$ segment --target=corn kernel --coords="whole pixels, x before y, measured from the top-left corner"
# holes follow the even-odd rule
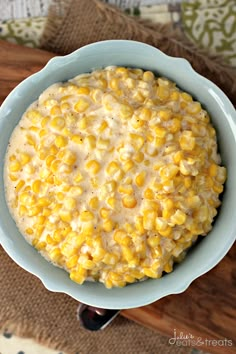
[[[133,161],[132,160],[128,160],[128,162],[127,160],[123,166],[124,173],[125,172],[127,172],[132,169],[135,165]]]
[[[73,180],[75,183],[79,183],[84,179],[81,173],[79,172],[74,176]]]
[[[178,151],[174,154],[173,161],[177,164],[178,164],[184,159],[184,155],[183,151],[180,150]]]
[[[90,149],[94,149],[96,146],[96,137],[94,135],[90,135],[88,136],[84,139],[84,140],[87,145]]]
[[[15,161],[11,161],[9,165],[9,171],[12,172],[18,172],[21,168],[22,167],[19,161],[17,160],[13,160]]]
[[[199,102],[193,102],[186,106],[186,111],[191,114],[196,114],[200,112],[202,110],[201,105]]]
[[[83,284],[83,283],[85,280],[85,275],[82,275],[80,274],[76,271],[72,271],[70,274],[70,279],[75,282],[79,284]]]
[[[101,218],[106,219],[108,218],[110,214],[110,210],[106,208],[101,208],[99,213],[101,217]]]
[[[214,192],[218,193],[216,194],[221,194],[222,193],[224,189],[223,185],[219,184],[214,184],[213,188]]]
[[[150,268],[143,268],[143,273],[147,276],[151,278],[158,278],[158,276],[157,272]]]
[[[133,110],[132,106],[131,106],[127,104],[122,104],[124,105],[121,105],[120,111],[121,117],[126,119],[131,118],[133,114]]]
[[[41,241],[43,242],[36,242],[38,243],[34,246],[40,251],[41,251],[45,249],[47,245],[46,242],[45,242]]]
[[[118,257],[113,253],[106,253],[103,259],[103,263],[107,264],[108,265],[115,265],[117,263],[118,259]]]
[[[77,158],[76,154],[73,152],[69,150],[62,150],[58,156],[58,157],[62,159],[63,162],[69,165],[73,165],[76,162]]]
[[[80,113],[84,112],[88,109],[90,105],[88,101],[86,99],[82,98],[80,98],[77,102],[74,107],[75,111]]]
[[[64,128],[65,124],[65,122],[64,118],[60,117],[56,117],[52,119],[50,123],[50,126],[56,130],[60,131]]]
[[[168,87],[160,86],[158,86],[157,91],[157,96],[160,100],[164,101],[168,99],[170,94],[170,91]]]
[[[145,230],[151,230],[155,229],[155,221],[157,216],[157,212],[154,210],[144,210],[143,213],[143,226]]]
[[[129,247],[125,246],[122,246],[122,254],[125,260],[129,262],[133,260],[134,259],[134,255],[132,251]]]
[[[30,235],[30,236],[34,234],[34,232],[32,228],[28,228],[24,231],[29,235]]]
[[[116,203],[116,198],[112,197],[109,197],[107,200],[108,205],[113,209],[115,209]]]
[[[180,95],[183,100],[187,102],[192,102],[192,98],[188,93],[184,92],[183,91]]]
[[[135,182],[138,187],[142,187],[143,186],[145,182],[146,173],[147,172],[143,171],[141,172],[136,176],[135,181]]]
[[[169,121],[171,119],[172,115],[172,114],[171,110],[161,110],[158,112],[158,116],[162,119],[161,120],[165,121]]]
[[[90,91],[90,88],[88,87],[79,87],[77,90],[77,94],[85,95],[89,95]]]
[[[131,185],[120,184],[118,188],[118,192],[124,194],[132,195],[133,193],[133,189]]]
[[[218,170],[218,166],[214,163],[212,163],[209,167],[208,171],[209,175],[209,176],[214,177],[217,175]]]
[[[133,93],[133,97],[132,98],[139,103],[143,103],[145,99],[145,98],[140,91],[136,91]]]
[[[65,137],[60,135],[58,135],[55,140],[55,143],[56,147],[61,148],[61,147],[65,147],[67,145],[68,141],[69,140]]]
[[[114,232],[113,236],[114,240],[118,243],[120,243],[123,238],[127,236],[125,235],[127,235],[125,231],[120,229],[118,229]]]
[[[109,219],[110,220],[105,220],[103,223],[103,230],[106,232],[110,232],[112,231],[114,226],[114,222],[113,221]]]
[[[42,182],[39,180],[35,180],[32,184],[32,191],[37,194],[40,192],[41,184]]]
[[[143,74],[143,80],[146,82],[152,82],[154,79],[155,78],[153,73],[150,71],[145,71]]]
[[[190,151],[194,149],[195,145],[195,139],[191,131],[183,131],[179,139],[180,147],[184,150]]]
[[[49,252],[49,256],[50,258],[53,262],[57,262],[61,259],[62,255],[59,248],[57,248],[53,249],[53,250]]]
[[[152,236],[148,238],[147,241],[148,245],[153,248],[159,245],[160,243],[160,237],[158,236]]]
[[[116,173],[120,170],[120,168],[119,164],[115,161],[111,161],[108,165],[106,169],[106,173],[110,176],[114,175]]]
[[[145,121],[149,121],[151,119],[152,113],[150,109],[146,107],[143,107],[139,113],[139,117],[143,120]]]
[[[173,91],[170,96],[170,100],[174,101],[178,101],[180,97],[180,93],[177,91]]]
[[[21,180],[20,180],[15,187],[15,191],[17,192],[21,191],[19,190],[22,189],[25,184],[25,181]]]
[[[100,170],[100,165],[98,161],[94,160],[91,160],[87,162],[85,166],[87,170],[93,174],[97,174]]]
[[[169,226],[168,226],[163,230],[159,230],[160,235],[166,237],[170,237],[172,232],[172,228]]]
[[[76,134],[72,136],[71,139],[75,144],[81,145],[83,143],[83,139],[80,135],[76,135]]]
[[[168,164],[160,168],[159,172],[160,176],[163,181],[167,180],[172,179],[176,176],[179,171],[179,169],[176,165],[172,164]]]
[[[131,139],[132,144],[134,147],[136,151],[141,149],[143,147],[145,140],[143,136],[136,134],[130,133],[129,135]]]
[[[110,88],[114,90],[118,90],[119,88],[119,84],[120,80],[117,78],[112,78],[109,83]]]
[[[133,156],[133,160],[138,163],[140,163],[144,160],[144,156],[143,152],[139,151],[140,152],[136,152]]]
[[[59,215],[62,221],[67,222],[71,222],[73,217],[71,212],[70,211],[62,210],[59,212]]]
[[[160,126],[156,126],[155,129],[155,131],[156,137],[160,138],[164,138],[166,136],[167,132],[165,128]]]
[[[77,208],[76,207],[77,203],[75,199],[71,197],[68,197],[64,199],[64,204],[65,208],[69,210],[73,210]]]
[[[153,199],[155,195],[152,189],[148,188],[144,191],[144,198],[149,199]]]
[[[175,213],[171,216],[171,222],[177,225],[181,225],[185,223],[187,217],[185,213],[182,211],[178,209],[177,209]]]
[[[42,117],[42,115],[36,110],[29,110],[26,115],[28,119],[29,118],[32,122],[32,123],[36,123],[40,121]]]
[[[166,263],[163,269],[166,273],[170,273],[172,271],[173,267],[171,263],[169,262],[170,263]]]
[[[90,221],[94,220],[94,214],[91,212],[87,210],[83,211],[80,214],[80,220],[84,222]]]
[[[67,259],[66,266],[69,270],[70,269],[74,268],[78,263],[78,256],[76,255],[71,256],[68,260]]]

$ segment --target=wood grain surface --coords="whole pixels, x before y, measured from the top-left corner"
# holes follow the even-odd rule
[[[211,271],[194,281],[184,293],[168,296],[148,306],[128,310],[124,310],[120,313],[126,317],[150,328],[173,338],[175,330],[177,336],[187,336],[192,338],[178,342],[183,345],[188,345],[214,353],[236,353],[236,264],[235,260],[236,256],[236,243],[224,259]],[[18,46],[0,41],[0,102],[2,102],[8,93],[20,82],[26,77],[42,68],[54,54],[42,51]]]

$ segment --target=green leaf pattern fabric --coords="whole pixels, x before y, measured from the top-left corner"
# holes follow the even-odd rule
[[[36,17],[38,18],[15,19],[3,21],[0,24],[0,38],[16,44],[23,45],[34,48],[39,46],[40,39],[44,29],[46,21],[46,17]]]
[[[184,1],[182,4],[182,12],[181,14],[183,27],[186,34],[193,42],[197,43],[200,47],[207,48],[212,52],[223,56],[229,64],[236,66],[236,0],[199,0],[197,1]]]
[[[208,49],[210,53],[219,54],[224,57],[227,63],[236,67],[236,0],[181,0],[156,0],[152,0],[153,5],[148,6],[142,5],[142,1],[134,1],[124,0],[115,2],[117,5],[122,4],[122,8],[127,14],[160,23],[172,22],[174,26],[181,28],[189,39],[195,43],[200,47]],[[0,21],[0,39],[4,39],[11,42],[32,47],[38,47],[48,17],[32,17],[23,19],[11,19],[4,21]],[[114,0],[105,0],[108,2],[114,3]],[[132,7],[128,6],[132,3],[136,5]]]

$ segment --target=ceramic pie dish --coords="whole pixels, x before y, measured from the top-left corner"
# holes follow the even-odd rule
[[[1,245],[9,255],[19,266],[35,275],[42,281],[46,288],[52,291],[65,293],[79,301],[92,306],[111,309],[122,309],[133,308],[146,305],[168,295],[183,292],[194,280],[214,267],[225,255],[235,241],[236,227],[236,212],[233,204],[236,199],[236,191],[234,177],[236,173],[236,159],[235,155],[236,143],[236,116],[234,108],[223,92],[210,81],[196,73],[185,59],[170,57],[150,46],[139,42],[118,40],[110,40],[89,45],[63,57],[56,57],[50,60],[42,70],[26,79],[13,90],[0,108],[0,205],[1,209],[0,218],[0,237]],[[166,275],[159,279],[149,279],[142,282],[137,282],[122,288],[106,289],[102,284],[94,282],[86,282],[82,285],[72,282],[65,271],[52,265],[43,258],[33,247],[28,244],[19,232],[10,214],[5,200],[3,172],[5,154],[11,133],[28,106],[48,87],[54,83],[68,80],[82,73],[86,73],[98,68],[106,67],[111,65],[142,68],[166,77],[177,83],[177,86],[189,93],[204,106],[209,113],[213,124],[217,132],[218,143],[223,165],[227,167],[227,179],[222,199],[222,204],[215,221],[212,231],[202,240],[192,247],[184,261],[176,266],[173,272]]]

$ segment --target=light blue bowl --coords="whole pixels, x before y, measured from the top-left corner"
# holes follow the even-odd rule
[[[94,306],[115,309],[122,309],[133,308],[149,304],[167,295],[182,292],[187,289],[191,282],[214,267],[225,255],[235,241],[236,227],[236,113],[231,103],[221,90],[210,81],[196,73],[185,59],[169,57],[153,47],[139,42],[119,40],[111,40],[88,45],[67,56],[52,58],[43,69],[25,80],[15,88],[7,98],[0,109],[0,243],[9,255],[18,265],[40,278],[46,288],[52,291],[65,293],[82,302]],[[71,281],[67,273],[49,263],[32,247],[26,242],[17,229],[7,207],[4,194],[3,173],[3,163],[8,142],[13,129],[26,109],[47,87],[56,82],[68,80],[81,73],[89,72],[93,69],[109,66],[114,65],[142,68],[167,77],[176,82],[179,87],[191,94],[205,106],[212,118],[213,123],[217,131],[219,145],[223,163],[227,167],[228,175],[222,206],[215,222],[213,229],[206,238],[190,251],[184,262],[177,266],[173,272],[156,281],[152,279],[137,283],[121,288],[106,289],[103,284],[89,282],[79,285]]]

